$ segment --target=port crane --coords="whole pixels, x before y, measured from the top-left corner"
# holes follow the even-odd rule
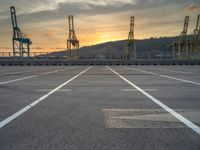
[[[16,13],[15,7],[13,6],[11,6],[10,9],[12,23],[13,31],[12,43],[13,47],[13,56],[16,57],[20,57],[22,58],[26,56],[26,57],[30,57],[30,46],[32,43],[32,42],[29,37],[28,39],[25,34],[22,32],[18,26],[17,18]]]
[[[135,21],[135,17],[133,16],[131,16],[130,21],[130,30],[129,32],[128,39],[129,40],[125,41],[124,56],[123,55],[124,59],[125,60],[129,60],[136,59],[136,48],[134,36],[134,31]]]
[[[200,13],[197,18],[196,26],[193,32],[192,37],[190,41],[190,50],[192,54],[193,57],[194,55],[195,57],[196,53],[200,52]]]
[[[189,41],[187,37],[189,22],[190,17],[188,16],[186,16],[184,22],[183,30],[180,35],[178,39],[178,40],[173,43],[173,57],[176,58],[178,57],[180,59],[186,57],[188,57],[189,47]]]
[[[70,15],[69,17],[68,15],[69,30],[69,36],[67,42],[67,50],[69,51],[70,55],[70,57],[73,57],[74,57],[74,56],[72,56],[72,52],[75,51],[75,56],[76,57],[80,56],[79,55],[79,41],[76,36],[74,26],[74,20],[72,15]]]

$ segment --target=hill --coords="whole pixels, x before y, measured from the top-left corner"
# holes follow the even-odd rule
[[[81,58],[92,59],[118,59],[122,58],[124,47],[124,45],[125,41],[123,40],[121,41],[116,41],[104,43],[96,45],[89,46],[80,48],[80,56]],[[147,55],[151,55],[157,53],[169,53],[173,50],[172,49],[170,46],[170,44],[177,38],[175,37],[162,37],[160,38],[153,38],[141,40],[136,40],[137,54],[140,57],[147,57]],[[62,56],[66,55],[66,52],[55,52],[57,53],[53,53],[50,55],[58,56]],[[75,55],[76,54],[75,50],[71,55]],[[68,52],[67,52],[68,54],[70,53]]]

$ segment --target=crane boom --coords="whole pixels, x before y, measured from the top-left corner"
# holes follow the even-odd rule
[[[197,20],[196,29],[198,36],[199,40],[200,38],[200,15],[199,13]]]
[[[134,40],[134,29],[135,21],[135,17],[132,16],[130,20],[130,30],[128,39],[130,40]]]
[[[196,30],[200,30],[200,13],[197,18],[196,29]]]
[[[185,18],[183,30],[181,34],[180,39],[182,41],[186,41],[187,34],[189,25],[189,16],[186,16]]]

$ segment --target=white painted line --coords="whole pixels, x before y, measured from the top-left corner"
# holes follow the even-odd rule
[[[48,92],[52,91],[52,89],[36,89],[37,92]],[[69,89],[59,89],[61,90],[57,90],[57,92],[71,92],[73,90]]]
[[[32,75],[34,76],[23,77],[25,78],[20,78],[16,79],[3,82],[0,82],[0,85],[2,85],[6,84],[20,81],[32,78],[37,77],[39,76],[37,75]]]
[[[17,71],[17,72],[8,72],[10,70],[2,71],[2,74],[0,74],[0,75],[15,75],[15,74],[20,74],[20,73],[29,73],[29,72],[35,72],[39,70],[34,69],[34,70],[28,70],[28,71],[26,70],[26,71],[25,70],[22,70],[22,71]],[[1,73],[1,72],[0,72]]]
[[[30,70],[26,71],[22,71],[14,72],[9,72],[1,74],[2,75],[13,75],[23,73],[36,72],[38,70]]]
[[[196,85],[200,85],[200,83],[187,80],[182,79],[169,76],[165,75],[161,75],[159,76],[163,77],[176,80],[188,83],[191,83]]]
[[[55,70],[48,72],[42,73],[42,75],[47,75],[55,73],[62,71],[70,70],[71,69],[76,67],[70,67],[68,68]]]
[[[138,92],[138,90],[136,89],[122,89],[122,91],[127,92]],[[149,92],[153,91],[154,92],[159,90],[157,89],[144,89],[144,91],[151,91]]]
[[[155,68],[151,68],[153,69],[162,71],[166,71],[171,72],[184,74],[193,75],[195,73],[191,73],[182,71],[177,71],[169,69],[163,69]]]
[[[153,75],[160,75],[158,76],[170,79],[173,79],[179,81],[186,82],[184,83],[189,83],[197,85],[200,85],[200,83],[198,82],[196,82],[188,80],[177,78],[170,76],[157,74],[157,73],[146,71],[140,69],[136,69],[127,67],[127,69],[131,70],[129,69],[134,70],[138,70],[138,71]]]
[[[191,129],[200,135],[200,127],[195,124],[186,118],[175,111],[163,103],[161,102],[157,99],[148,93],[146,92],[142,89],[124,77],[109,67],[107,65],[106,67],[115,74],[126,82],[139,91],[144,95],[157,104],[162,108],[168,112],[183,123]]]
[[[16,82],[28,79],[37,77],[40,75],[34,75],[26,77],[25,77],[12,80],[1,82],[0,81],[0,85],[4,85],[10,83]],[[53,74],[53,73],[61,71],[68,70],[74,67],[70,67],[70,68],[58,70],[53,71],[50,73],[51,72],[46,72],[49,74]],[[48,75],[46,74],[42,73],[44,74],[41,75]]]
[[[146,71],[139,69],[132,68],[126,67],[127,68],[130,70],[130,69],[133,70],[139,71],[147,74],[154,75],[159,75],[157,73]]]
[[[68,67],[67,69],[63,69],[52,71],[44,73],[41,74],[43,75],[47,75],[59,72],[60,71],[64,71],[69,69]],[[71,66],[71,68],[72,68],[72,67]]]
[[[4,74],[9,73],[10,70],[4,70],[0,71],[0,73]]]
[[[180,67],[176,67],[177,72],[178,71],[189,72],[194,74],[198,73],[199,67],[191,69],[187,68],[183,68],[179,66]],[[192,66],[187,66],[190,67]],[[192,67],[194,67],[193,65]]]
[[[90,67],[86,69],[80,73],[69,80],[65,82],[56,88],[46,94],[30,104],[14,114],[4,120],[0,122],[0,128],[4,127],[6,125],[12,121],[26,112],[30,109],[35,106],[39,103],[47,98],[59,90],[63,87],[67,85],[69,83],[77,78],[81,75],[85,73],[87,71],[93,67]]]

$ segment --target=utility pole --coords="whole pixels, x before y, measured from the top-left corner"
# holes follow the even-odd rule
[[[136,48],[134,36],[134,32],[135,18],[133,15],[130,19],[130,29],[128,37],[128,39],[125,43],[124,54],[124,58],[125,60],[129,60],[136,59]]]
[[[70,57],[73,57],[72,54],[73,51],[76,51],[76,56],[74,57],[79,57],[79,41],[76,37],[75,31],[74,28],[74,22],[73,17],[71,14],[69,17],[68,15],[69,30],[69,36],[67,42],[67,49],[70,53]]]
[[[32,43],[32,42],[29,38],[28,39],[25,35],[20,29],[18,26],[18,24],[16,14],[15,8],[16,7],[12,6],[11,5],[10,10],[12,23],[13,31],[12,46],[13,44],[13,56],[15,57],[19,57],[23,58],[26,54],[27,57],[30,57],[30,46]]]

